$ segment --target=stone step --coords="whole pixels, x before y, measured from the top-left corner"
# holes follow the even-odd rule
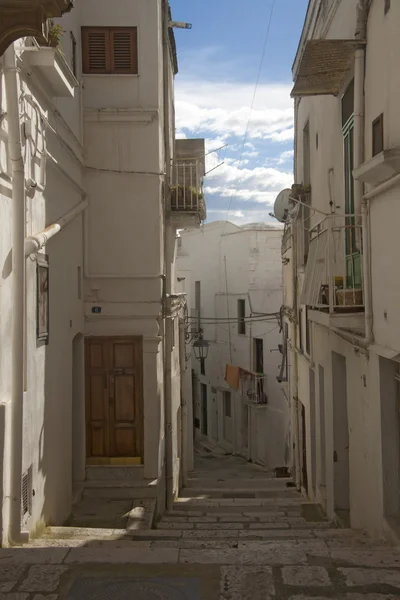
[[[134,466],[118,465],[106,466],[103,465],[99,466],[86,466],[86,481],[112,480],[110,481],[118,480],[120,481],[124,479],[131,480],[140,480],[144,478],[144,469],[143,465]]]
[[[289,507],[296,508],[308,503],[305,499],[300,497],[296,498],[250,499],[239,498],[233,499],[209,499],[199,496],[187,498],[180,497],[175,500],[173,509],[194,511],[199,510],[206,511],[219,510],[228,508],[231,513],[231,509],[240,511],[257,509],[268,510],[276,510],[278,511],[285,510]]]
[[[289,529],[297,530],[302,529],[328,529],[333,527],[332,523],[328,521],[322,522],[308,522],[303,519],[300,521],[295,518],[294,519],[276,520],[273,522],[253,522],[249,523],[237,522],[188,522],[184,523],[180,522],[164,522],[162,521],[157,524],[157,529],[162,530],[178,528],[184,530],[208,530],[211,532],[219,531],[240,530],[251,531],[256,530]]]
[[[305,519],[299,515],[287,515],[283,512],[269,514],[267,513],[242,514],[244,513],[211,513],[208,515],[195,516],[166,514],[161,518],[160,523],[230,523],[254,523],[297,522],[305,522]]]
[[[290,489],[286,490],[282,489],[277,486],[275,489],[255,488],[246,489],[239,490],[235,487],[230,488],[227,486],[223,488],[208,488],[202,487],[194,488],[186,488],[180,491],[180,498],[188,498],[197,497],[205,499],[225,499],[230,500],[234,499],[238,500],[243,499],[276,499],[280,498],[285,499],[295,499],[299,497],[297,490]]]
[[[284,492],[288,490],[293,490],[293,488],[287,488],[286,483],[290,482],[292,479],[284,478],[275,478],[271,479],[265,478],[239,479],[223,479],[217,480],[213,479],[193,478],[188,480],[185,489],[193,489],[222,491],[232,490],[243,491],[266,490],[273,490],[271,491],[281,490]]]
[[[112,498],[116,499],[135,498],[157,498],[157,480],[140,479],[136,480],[127,478],[120,480],[88,480],[84,482],[83,497],[100,498]]]
[[[98,536],[87,534],[76,535],[69,537],[52,537],[48,535],[38,539],[30,540],[29,547],[35,548],[58,547],[71,548],[75,547],[102,548],[109,550],[120,548],[135,548],[139,549],[158,548],[191,549],[226,549],[235,548],[241,550],[249,550],[266,549],[272,545],[276,548],[295,547],[312,554],[325,558],[330,552],[343,550],[347,552],[358,549],[386,551],[391,546],[383,542],[379,543],[374,542],[365,535],[353,534],[345,538],[339,539],[318,540],[314,538],[284,539],[245,540],[241,539],[186,539],[182,538],[166,539],[158,539],[150,536],[146,539],[120,535]]]

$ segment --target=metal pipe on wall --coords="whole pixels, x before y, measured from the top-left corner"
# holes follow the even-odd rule
[[[11,405],[10,456],[10,484],[9,526],[8,535],[10,543],[21,542],[23,537],[21,530],[21,491],[23,448],[23,408],[24,386],[24,319],[25,283],[25,257],[24,253],[25,231],[25,177],[21,143],[21,135],[19,109],[19,99],[15,47],[11,45],[4,54],[4,76],[7,106],[8,128],[8,144],[9,154],[12,166],[12,204],[13,208],[12,227],[12,263],[13,285],[12,296],[13,300],[12,337],[12,363],[11,374],[12,382]]]

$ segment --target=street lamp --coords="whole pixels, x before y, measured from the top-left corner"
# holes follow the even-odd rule
[[[205,360],[208,356],[209,342],[201,337],[193,343],[193,347],[196,359],[199,361]]]

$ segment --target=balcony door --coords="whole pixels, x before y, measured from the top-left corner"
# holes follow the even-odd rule
[[[346,216],[345,223],[346,274],[346,280],[345,285],[346,289],[352,289],[361,287],[361,266],[359,245],[360,241],[357,237],[357,224],[355,215],[353,170],[354,168],[354,81],[348,87],[342,99],[342,128],[344,148],[344,180],[345,212]]]

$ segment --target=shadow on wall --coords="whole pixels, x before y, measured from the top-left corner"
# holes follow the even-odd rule
[[[73,319],[78,318],[75,309],[77,305],[77,293],[76,286],[67,284],[76,280],[76,262],[73,255],[67,261],[65,255],[65,240],[62,233],[50,241],[46,249],[49,255],[49,333],[48,342],[44,349],[44,367],[43,388],[37,392],[43,395],[44,408],[41,433],[39,441],[38,479],[43,487],[38,501],[42,502],[41,518],[45,525],[62,525],[70,515],[73,498],[73,480],[84,480],[85,460],[84,446],[85,442],[85,425],[81,420],[82,414],[84,419],[84,334],[74,332],[78,324]]]
[[[0,468],[1,469],[0,476],[0,498],[3,499],[3,484],[5,473],[5,417],[6,409],[5,404],[1,403],[0,406],[0,455],[1,459]],[[0,529],[1,535],[0,539],[7,539],[8,532],[4,531],[3,515],[3,511],[1,509],[0,514]]]

